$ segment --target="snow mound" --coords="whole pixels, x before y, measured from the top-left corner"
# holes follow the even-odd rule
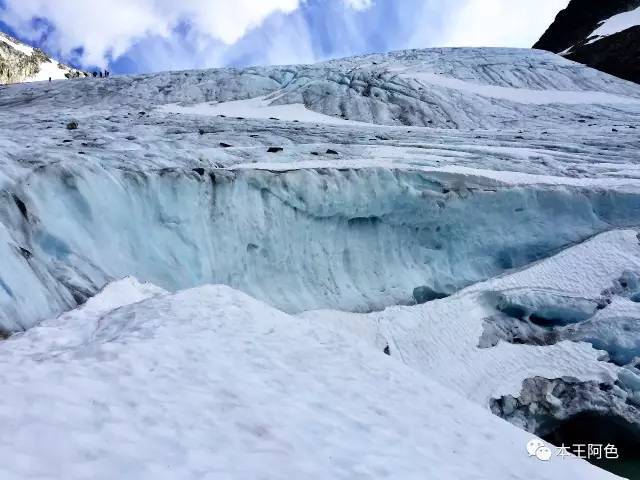
[[[305,319],[291,317],[226,286],[206,286],[170,295],[156,296],[85,320],[95,329],[84,329],[82,341],[63,349],[43,350],[42,338],[47,337],[53,347],[64,332],[45,323],[0,344],[0,368],[3,390],[0,400],[0,449],[8,459],[0,464],[0,477],[7,479],[85,479],[88,473],[95,479],[222,478],[316,479],[391,478],[416,479],[426,477],[445,479],[473,478],[554,479],[561,478],[602,479],[615,477],[573,457],[542,462],[527,456],[525,445],[532,437],[403,365],[347,335]],[[113,287],[128,291],[134,282]]]

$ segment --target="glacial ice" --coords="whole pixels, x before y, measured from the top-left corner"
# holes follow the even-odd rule
[[[177,171],[153,174],[105,169],[100,166],[86,166],[81,171],[53,164],[28,176],[29,189],[13,192],[26,206],[26,216],[10,198],[4,204],[5,228],[12,232],[12,248],[7,256],[16,265],[2,274],[2,304],[14,309],[0,317],[4,329],[27,328],[36,321],[84,300],[108,281],[131,274],[171,290],[211,283],[229,284],[288,312],[327,308],[360,311],[378,310],[390,305],[412,303],[414,288],[425,285],[439,292],[452,293],[469,284],[527,264],[612,227],[626,227],[640,223],[640,196],[632,192],[538,185],[515,186],[479,178],[422,171],[379,168],[355,169],[292,169],[286,172],[241,169],[211,170],[208,176]],[[31,255],[26,259],[19,248],[27,249]]]
[[[347,384],[365,376],[361,396],[383,384],[380,403],[392,396],[420,407],[412,385],[448,386],[411,417],[392,415],[403,432],[430,411],[447,420],[442,404],[454,394],[455,404],[488,406],[505,399],[522,407],[525,428],[538,428],[525,397],[541,394],[525,387],[554,384],[578,392],[601,387],[637,403],[638,347],[634,339],[639,290],[640,142],[640,88],[545,52],[502,49],[438,49],[359,57],[312,65],[182,72],[4,87],[0,96],[0,332],[13,335],[0,346],[8,395],[0,403],[28,405],[42,379],[69,379],[51,390],[65,416],[71,409],[78,418],[95,418],[102,409],[86,388],[83,406],[70,406],[66,391],[129,372],[126,390],[137,406],[177,400],[176,421],[185,431],[192,420],[184,411],[220,411],[197,387],[222,375],[232,356],[247,372],[264,371],[252,361],[257,351],[268,364],[297,366],[306,352],[331,346],[291,377],[260,376],[261,414],[245,430],[223,429],[238,442],[274,431],[257,420],[273,416],[292,391],[282,386],[295,377],[296,392],[348,392]],[[149,372],[160,362],[183,370],[196,363],[195,377],[170,374],[155,382]],[[36,431],[28,429],[14,444],[15,430],[6,429],[5,444],[30,452]],[[81,464],[82,445],[75,443],[63,452],[62,471]],[[304,382],[312,366],[325,368],[315,390]],[[548,410],[555,421],[564,413],[589,413],[589,404],[577,402],[575,410]],[[284,440],[316,441],[292,427],[282,430]],[[180,457],[180,445],[156,441],[152,448]],[[602,395],[603,407],[614,413],[618,396]],[[395,465],[407,466],[423,457],[400,454]],[[253,404],[242,384],[231,393]],[[373,436],[388,446],[404,436]],[[111,412],[103,425],[120,424],[119,412]],[[337,416],[354,415],[363,405],[357,402]],[[121,466],[121,451],[102,457]],[[177,399],[168,393],[182,389],[195,395]],[[472,458],[480,472],[498,470]],[[400,381],[388,378],[390,364],[396,365]],[[338,420],[321,416],[320,430]],[[467,430],[474,431],[472,418],[460,417]],[[444,478],[442,463],[436,462],[435,477]],[[309,397],[295,400],[315,409]],[[134,424],[135,436],[148,427]],[[321,452],[336,452],[335,441]],[[324,405],[339,404],[329,395]],[[360,423],[347,430],[362,433]],[[229,287],[201,287],[212,282]],[[160,456],[149,454],[147,466]],[[353,446],[364,437],[353,434]]]

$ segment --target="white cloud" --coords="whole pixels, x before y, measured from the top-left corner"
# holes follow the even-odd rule
[[[356,10],[364,10],[373,6],[373,0],[344,0],[345,4],[350,7]]]
[[[440,41],[441,46],[483,46],[487,47],[502,46],[531,47],[552,22],[558,12],[569,4],[569,0],[464,0],[459,8],[451,9],[445,22],[447,26],[446,30]]]
[[[83,63],[104,66],[107,62],[107,56],[117,57],[127,51],[135,41],[145,37],[154,36],[168,38],[176,27],[182,23],[188,24],[200,35],[232,45],[250,29],[257,26],[269,15],[276,12],[289,13],[299,7],[300,0],[182,0],[178,2],[171,0],[115,0],[103,1],[65,0],[54,2],[50,0],[6,0],[6,9],[0,12],[0,19],[11,26],[25,36],[35,35],[31,23],[33,17],[45,18],[56,27],[50,40],[61,53],[68,55],[74,48],[84,47]]]
[[[296,61],[312,61],[319,58],[365,52],[371,49],[444,46],[531,46],[552,21],[555,15],[569,0],[0,0],[5,5],[0,10],[0,18],[23,38],[37,40],[40,36],[32,18],[44,18],[56,28],[46,36],[45,48],[67,60],[75,49],[82,47],[83,53],[78,62],[87,67],[107,67],[108,61],[124,55],[145,70],[205,67],[244,62],[277,63]],[[348,11],[340,12],[339,22],[330,15],[336,15],[335,7],[366,13],[353,15]],[[317,14],[325,7],[327,16]]]
[[[83,64],[105,66],[109,56],[116,58],[127,51],[136,41],[146,37],[169,38],[176,27],[181,24],[189,25],[197,37],[202,37],[202,43],[210,44],[213,39],[231,46],[251,29],[260,25],[267,17],[276,12],[289,13],[297,9],[303,0],[106,0],[100,1],[74,0],[5,0],[5,10],[0,10],[0,19],[27,37],[36,35],[31,23],[33,17],[45,18],[56,27],[48,42],[65,56],[78,47],[84,47]],[[346,6],[359,10],[372,7],[372,0],[343,0]]]

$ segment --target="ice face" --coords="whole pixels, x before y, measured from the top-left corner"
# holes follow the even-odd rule
[[[369,312],[389,305],[413,303],[415,287],[426,285],[436,291],[452,293],[467,285],[542,258],[560,248],[581,241],[612,226],[623,227],[640,221],[640,196],[617,191],[595,192],[578,187],[512,186],[475,177],[383,168],[353,169],[295,169],[284,173],[259,170],[212,171],[206,175],[181,171],[152,174],[86,169],[77,171],[51,166],[29,177],[30,189],[16,196],[23,208],[8,200],[3,208],[14,238],[7,256],[14,266],[3,273],[3,303],[12,314],[3,316],[6,330],[31,326],[43,312],[58,313],[61,309],[94,293],[108,280],[131,274],[171,290],[209,283],[229,284],[289,312],[326,308]]]

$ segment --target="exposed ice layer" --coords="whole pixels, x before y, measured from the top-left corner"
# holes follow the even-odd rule
[[[575,457],[541,462],[526,456],[525,445],[533,436],[506,423],[438,383],[365,344],[342,330],[285,314],[225,286],[207,286],[168,295],[130,279],[110,287],[93,299],[101,309],[83,307],[0,343],[0,449],[7,458],[0,465],[2,480],[70,480],[126,478],[139,480],[176,479],[252,479],[289,480],[293,478],[351,480],[358,478],[417,480],[427,478],[442,480],[509,478],[513,480],[575,478],[589,480],[617,478]],[[125,292],[129,300],[151,297],[131,305],[112,304],[111,291]]]
[[[547,301],[555,296],[550,292],[532,291],[525,295],[542,307],[539,311],[553,312],[546,318],[528,309],[523,303],[498,301],[498,308],[506,315],[493,315],[485,320],[484,331],[479,343],[480,348],[489,348],[495,346],[500,340],[517,344],[550,345],[566,340],[588,342],[596,348],[607,352],[610,361],[618,365],[626,365],[634,362],[640,355],[640,304],[636,301],[616,296],[609,300],[562,297],[556,297],[559,301]]]
[[[4,254],[8,267],[0,270],[0,325],[13,332],[82,302],[111,279],[132,275],[172,290],[208,283],[225,283],[290,312],[326,308],[365,311],[377,310],[392,304],[412,304],[414,288],[422,286],[447,294],[479,280],[534,261],[605,230],[640,224],[640,196],[632,190],[509,184],[487,178],[407,169],[297,169],[281,172],[248,169],[201,172],[167,171],[146,174],[84,165],[82,169],[54,165],[34,171],[11,193],[5,192],[0,214]]]
[[[606,361],[606,352],[595,350],[589,343],[564,341],[549,345],[522,345],[500,342],[489,348],[478,348],[486,319],[497,314],[494,292],[521,292],[546,289],[563,297],[575,297],[596,301],[607,287],[626,270],[640,268],[640,244],[636,231],[625,230],[604,233],[521,270],[473,285],[447,298],[412,307],[395,307],[369,314],[354,314],[332,311],[304,312],[303,316],[351,331],[381,351],[388,345],[391,355],[399,358],[409,366],[422,372],[481,404],[488,405],[490,401],[508,395],[518,397],[522,389],[522,383],[526,378],[540,377],[549,379],[571,377],[577,380],[613,384],[619,375],[620,367]]]
[[[86,74],[58,62],[50,58],[39,49],[35,49],[5,34],[0,31],[0,84],[22,82],[35,82],[51,80],[57,80],[82,76],[86,76]]]
[[[526,290],[499,294],[497,300],[497,309],[510,316],[525,321],[529,321],[539,325],[552,327],[558,325],[567,325],[582,322],[594,315],[599,305],[596,301],[589,299],[566,297],[547,291]]]

